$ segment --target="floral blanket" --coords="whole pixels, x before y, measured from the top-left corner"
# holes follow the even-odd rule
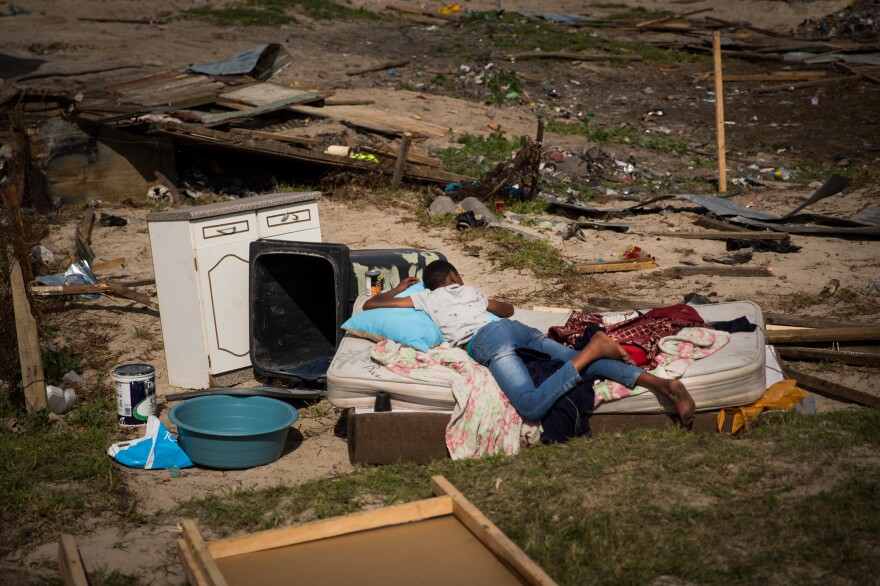
[[[446,444],[452,459],[466,459],[494,453],[516,454],[521,446],[539,442],[540,430],[538,425],[523,421],[498,386],[488,369],[472,360],[464,350],[451,347],[445,342],[425,353],[389,340],[385,340],[376,344],[372,351],[372,358],[393,372],[418,381],[435,383],[439,380],[449,382],[455,401],[455,407],[446,430]]]
[[[652,362],[655,368],[647,371],[661,378],[672,379],[681,378],[688,367],[696,360],[710,356],[722,348],[729,342],[730,333],[701,327],[691,327],[680,330],[678,334],[661,338],[658,343],[658,352]],[[646,388],[637,385],[633,390],[613,381],[603,380],[594,385],[595,399],[595,407],[598,407],[601,403],[647,392]]]

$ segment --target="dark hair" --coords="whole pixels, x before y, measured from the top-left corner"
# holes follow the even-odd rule
[[[424,270],[422,278],[425,286],[428,290],[433,290],[444,286],[447,276],[453,273],[457,273],[456,269],[449,261],[437,259],[428,264]]]

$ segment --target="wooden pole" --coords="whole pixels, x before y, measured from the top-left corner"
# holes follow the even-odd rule
[[[765,337],[768,344],[795,344],[829,342],[875,341],[880,340],[880,327],[842,327],[840,328],[827,328],[780,330],[767,331]]]
[[[719,177],[719,193],[727,193],[724,123],[723,92],[723,83],[721,62],[720,31],[713,31],[713,46],[715,89],[717,142]]]
[[[394,174],[392,179],[391,188],[395,190],[399,188],[401,182],[404,175],[412,134],[408,132],[404,132],[402,138],[399,150],[396,164]]]
[[[47,408],[47,401],[46,390],[37,324],[31,312],[31,308],[27,296],[20,266],[14,254],[9,254],[10,284],[12,292],[18,349],[21,368],[26,407],[28,411],[38,411]]]

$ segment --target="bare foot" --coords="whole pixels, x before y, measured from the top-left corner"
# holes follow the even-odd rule
[[[668,399],[675,406],[683,426],[689,428],[692,426],[695,409],[695,403],[683,383],[678,380],[665,379],[657,377],[651,373],[645,372],[638,377],[637,384],[659,392]]]
[[[688,428],[692,427],[695,408],[695,403],[683,383],[678,380],[669,380],[669,388],[667,393],[664,393],[670,400],[677,409],[680,419],[683,425]]]
[[[597,353],[597,357],[623,361],[628,364],[634,364],[634,362],[628,353],[615,341],[610,338],[603,332],[597,332],[591,337],[590,341],[584,351],[591,349]]]

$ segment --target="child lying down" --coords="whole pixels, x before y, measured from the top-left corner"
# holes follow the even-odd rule
[[[371,297],[364,305],[365,310],[379,308],[414,308],[425,312],[434,321],[449,344],[465,349],[470,357],[488,368],[518,413],[526,420],[538,421],[545,416],[558,399],[580,382],[582,373],[587,376],[608,379],[632,388],[639,385],[660,393],[673,403],[684,426],[691,426],[696,405],[681,381],[660,378],[635,365],[625,350],[603,333],[596,333],[582,350],[576,351],[550,339],[540,331],[510,319],[491,321],[486,315],[487,310],[502,318],[510,318],[514,313],[514,307],[508,303],[488,298],[474,288],[465,285],[459,273],[452,264],[444,260],[435,260],[424,269],[423,276],[426,291],[399,298],[395,296],[418,283],[419,279],[411,277],[405,279],[392,289]],[[522,348],[541,352],[566,363],[537,387],[533,382],[527,367],[515,350]]]

